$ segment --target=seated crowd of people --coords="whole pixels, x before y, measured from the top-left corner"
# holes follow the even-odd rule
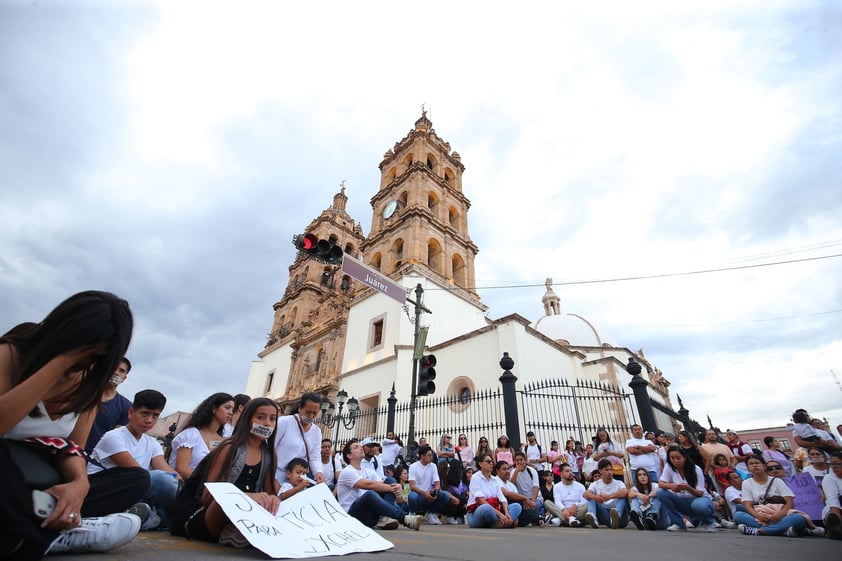
[[[531,430],[517,451],[503,434],[492,448],[483,436],[474,450],[465,435],[443,434],[434,448],[423,438],[409,451],[391,430],[381,442],[370,438],[345,442],[338,455],[315,421],[321,412],[321,397],[314,393],[303,394],[293,414],[283,415],[272,399],[215,392],[198,404],[186,425],[168,439],[166,449],[150,434],[166,404],[166,397],[154,388],[138,391],[130,402],[116,390],[132,369],[126,354],[134,322],[127,303],[110,293],[91,291],[71,296],[39,323],[20,324],[0,338],[0,474],[5,483],[0,495],[0,511],[6,524],[0,530],[0,559],[39,559],[49,553],[104,551],[129,543],[140,531],[167,530],[173,535],[239,547],[250,545],[204,485],[208,482],[230,482],[272,515],[282,503],[315,484],[325,483],[347,514],[369,527],[390,531],[402,526],[418,531],[422,524],[466,524],[473,528],[507,528],[545,526],[625,528],[630,523],[640,531],[735,528],[747,535],[825,536],[842,540],[842,446],[821,421],[798,409],[793,415],[793,438],[800,448],[790,457],[771,436],[763,453],[742,442],[735,431],[726,431],[727,441],[708,429],[700,446],[688,431],[645,433],[640,424],[630,427],[631,437],[618,445],[602,427],[586,445],[569,438],[561,450],[556,440],[545,451]],[[803,473],[821,494],[823,510],[813,516],[801,510],[790,479]]]

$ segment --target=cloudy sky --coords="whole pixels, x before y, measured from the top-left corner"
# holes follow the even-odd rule
[[[842,423],[842,21],[842,5],[833,1],[602,2],[598,9],[570,3],[452,2],[124,2],[0,0],[0,331],[24,320],[38,320],[70,293],[92,288],[112,290],[131,301],[138,325],[130,353],[135,366],[123,393],[156,386],[171,398],[166,412],[190,408],[211,391],[243,391],[251,359],[262,349],[294,255],[289,239],[329,205],[342,179],[346,181],[349,211],[368,233],[382,154],[409,131],[425,102],[437,132],[462,155],[471,236],[480,249],[476,264],[479,291],[492,319],[516,312],[534,321],[542,315],[543,279],[553,277],[564,310],[590,319],[610,342],[646,352],[700,422],[707,413],[722,429],[782,425],[796,406]],[[592,281],[713,270],[734,270],[611,282]]]

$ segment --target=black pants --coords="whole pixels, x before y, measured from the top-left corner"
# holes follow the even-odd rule
[[[59,535],[57,530],[40,528],[40,521],[34,517],[31,490],[27,487],[23,474],[12,460],[4,440],[0,438],[0,521],[0,559],[25,561],[41,559],[52,541]],[[149,473],[141,468],[114,468],[89,476],[90,489],[82,508],[82,517],[101,516],[126,510],[146,493],[149,487]]]

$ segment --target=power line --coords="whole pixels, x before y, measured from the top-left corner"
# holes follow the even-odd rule
[[[747,324],[769,322],[793,319],[838,313],[842,313],[842,309],[824,311],[768,318],[729,321],[725,322],[700,323],[682,324],[657,324],[636,322],[632,325],[647,327],[698,327],[724,325]]]
[[[562,281],[552,283],[552,286],[562,286],[619,282],[686,276],[741,270],[798,263],[842,257],[842,254],[834,254],[830,255],[813,257],[783,261],[719,268],[698,270],[683,272],[611,278],[607,279],[597,279],[577,281]],[[545,283],[527,283],[523,284],[477,287],[477,290],[487,290],[502,289],[525,288],[545,286]]]

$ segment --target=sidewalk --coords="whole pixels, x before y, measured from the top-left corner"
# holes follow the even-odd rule
[[[625,557],[650,561],[699,561],[713,559],[720,561],[759,559],[766,561],[790,561],[803,558],[834,559],[842,555],[842,542],[821,538],[754,537],[742,535],[735,530],[721,530],[714,535],[698,531],[676,532],[643,532],[631,527],[623,530],[532,527],[507,530],[472,529],[465,526],[423,526],[419,532],[403,529],[380,532],[383,537],[394,543],[395,548],[379,553],[358,553],[346,558],[353,561],[375,561],[394,560],[417,561],[419,557],[465,561],[544,561],[563,558],[567,561],[595,559],[617,559]],[[132,543],[111,552],[68,556],[51,555],[47,559],[51,561],[93,561],[144,560],[155,561],[242,560],[269,559],[265,554],[253,549],[238,549],[172,537],[162,532],[142,532]],[[341,559],[337,557],[320,557],[315,559]]]

